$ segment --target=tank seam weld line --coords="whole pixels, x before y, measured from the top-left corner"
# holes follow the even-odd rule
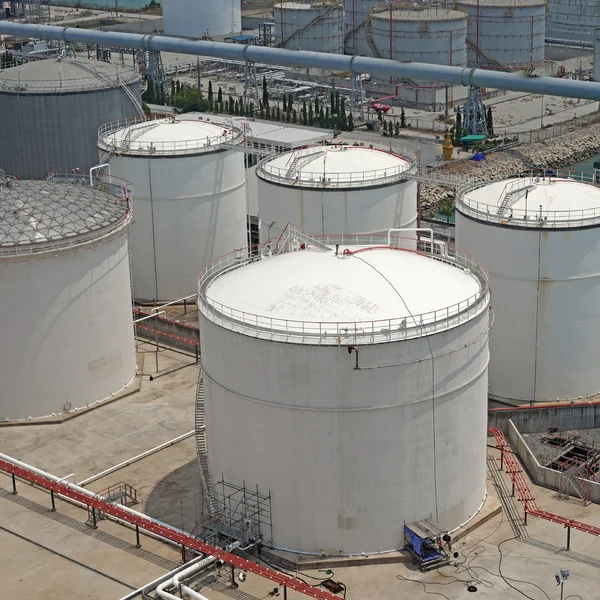
[[[492,276],[510,281],[515,281],[532,282],[541,281],[554,282],[558,283],[562,282],[579,281],[589,279],[593,279],[599,277],[600,273],[564,278],[533,278],[511,277],[504,275],[498,274],[488,270],[488,274]]]
[[[340,412],[340,407],[335,407],[330,408],[322,407],[317,408],[313,407],[288,405],[269,401],[256,398],[239,393],[224,386],[215,380],[207,372],[203,365],[202,368],[203,376],[219,388],[228,393],[236,396],[240,398],[264,405],[293,410],[297,410],[317,412]],[[410,406],[423,402],[430,402],[433,398],[431,394],[426,397],[410,402],[376,406],[370,407],[342,407],[343,412],[363,412],[390,409],[399,408]],[[436,394],[436,398],[448,396],[454,393],[473,383],[484,375],[488,367],[489,361],[489,355],[482,369],[467,381],[463,381],[460,385],[445,391],[441,394]]]
[[[157,202],[171,202],[181,200],[187,201],[190,200],[194,200],[198,198],[198,195],[191,196],[180,196],[176,198],[158,198],[153,195],[152,201]],[[207,194],[203,196],[200,196],[200,198],[209,197],[219,197],[225,195],[229,193],[238,191],[244,187],[245,182],[243,182],[234,187],[223,190],[218,194]],[[136,201],[142,200],[149,201],[151,197],[134,196]]]

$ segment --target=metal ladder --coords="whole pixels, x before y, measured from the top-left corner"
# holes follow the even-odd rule
[[[283,38],[283,28],[282,31],[282,39],[280,45],[281,48],[285,48],[285,44],[291,40],[291,39],[300,34],[316,23],[320,20],[328,16],[332,11],[338,9],[338,4],[334,3],[326,10],[323,13],[319,14],[309,22],[303,27],[295,31],[285,40]]]
[[[287,178],[291,177],[299,165],[303,166],[311,162],[320,156],[321,156],[327,153],[323,150],[322,151],[318,151],[305,156],[295,156],[286,174]]]
[[[526,194],[529,190],[537,188],[535,184],[530,184],[523,187],[518,187],[518,188],[506,191],[497,212],[498,216],[503,216],[508,207],[510,202],[513,197],[522,192]],[[516,202],[516,197],[514,201]]]
[[[205,416],[205,408],[204,391],[202,374],[200,374],[197,389],[195,412],[195,420],[197,451],[200,469],[200,473],[202,485],[205,497],[208,503],[210,517],[214,517],[218,512],[218,506],[214,492],[212,480],[208,460],[208,455],[206,439]]]

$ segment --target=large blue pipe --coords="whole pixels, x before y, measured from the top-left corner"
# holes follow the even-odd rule
[[[511,73],[473,68],[466,68],[411,62],[402,62],[383,59],[303,51],[295,51],[276,48],[205,41],[196,41],[156,35],[146,35],[17,23],[0,21],[0,34],[77,43],[161,51],[241,61],[250,61],[275,65],[306,68],[315,68],[359,74],[369,74],[385,79],[392,77],[413,80],[437,81],[443,83],[467,86],[471,84],[482,87],[585,99],[600,101],[600,83],[545,77],[528,76],[523,73]]]

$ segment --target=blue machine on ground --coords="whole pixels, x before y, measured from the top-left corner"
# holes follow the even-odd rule
[[[444,566],[450,563],[451,539],[446,530],[431,519],[425,519],[404,526],[404,537],[405,549],[413,555],[413,563],[420,565],[421,571],[426,571]]]

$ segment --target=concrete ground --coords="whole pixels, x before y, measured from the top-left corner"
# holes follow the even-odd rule
[[[563,527],[533,518],[524,528],[521,508],[511,494],[507,475],[498,471],[498,461],[490,461],[488,489],[501,497],[504,511],[454,544],[453,550],[459,553],[456,564],[423,575],[410,563],[334,569],[333,579],[347,585],[347,600],[389,600],[399,598],[425,600],[433,593],[450,600],[471,598],[467,585],[474,585],[480,597],[497,600],[525,597],[535,600],[559,598],[553,575],[561,566],[572,570],[565,587],[565,597],[593,600],[600,581],[600,548],[595,537],[575,531],[571,534],[571,551],[565,550],[566,536]],[[134,531],[101,519],[97,531],[86,525],[87,512],[59,500],[56,513],[50,511],[50,498],[46,493],[18,481],[18,495],[12,495],[10,478],[2,474],[0,478],[0,561],[4,566],[2,579],[5,595],[10,599],[92,598],[100,600],[116,600],[179,565],[180,550],[143,535],[141,548],[136,548]],[[198,369],[190,358],[167,351],[160,355],[160,376],[152,381],[145,375],[140,392],[57,425],[37,425],[0,428],[0,450],[58,475],[74,473],[79,481],[194,429],[194,400]],[[199,474],[193,436],[89,484],[88,488],[96,492],[122,480],[138,489],[140,503],[134,508],[189,532],[203,512]],[[209,600],[266,598],[275,585],[252,575],[236,591],[229,586],[230,571],[223,569],[220,576],[214,572],[199,579],[196,586]],[[584,507],[578,499],[562,500],[552,491],[530,485],[541,508],[600,526],[600,508],[595,505]],[[309,583],[318,583],[325,575],[315,570],[298,573]],[[150,372],[154,364],[154,356],[148,353],[143,370]],[[302,598],[290,592],[288,598]]]

